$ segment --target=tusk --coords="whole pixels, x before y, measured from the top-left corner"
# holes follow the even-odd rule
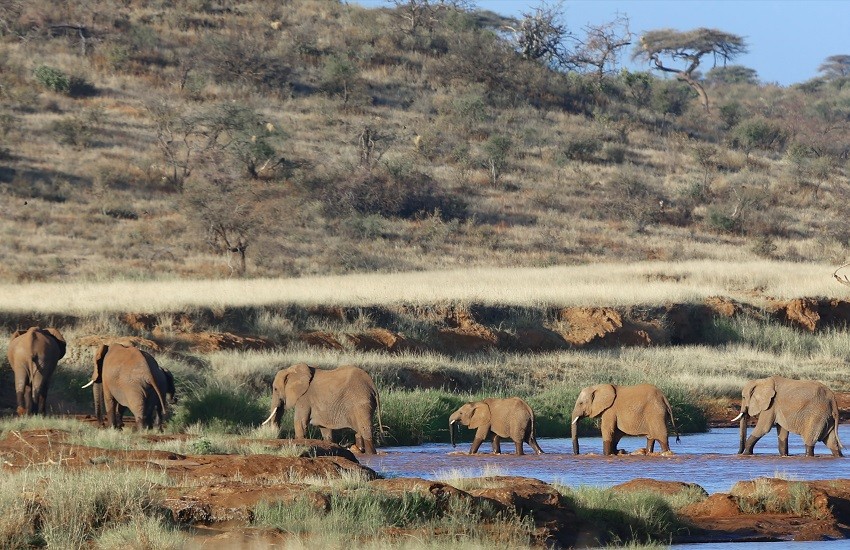
[[[456,419],[454,420],[450,420],[450,425],[453,425],[457,423],[459,421]]]
[[[271,421],[278,409],[278,407],[275,407],[272,411],[268,418],[260,425],[265,425],[269,423]]]
[[[732,422],[739,421],[737,420],[741,419],[744,413],[742,412],[741,412],[734,418],[730,421]]]
[[[82,386],[82,389],[88,388],[94,384],[94,380],[91,380],[86,384]]]
[[[578,416],[574,418],[571,424],[575,424],[579,421],[580,417]]]

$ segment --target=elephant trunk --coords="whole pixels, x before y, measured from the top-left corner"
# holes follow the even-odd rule
[[[739,429],[739,449],[738,454],[743,454],[745,447],[745,443],[747,436],[747,427],[749,419],[749,415],[743,411],[739,415],[740,420]]]
[[[450,420],[449,425],[450,439],[452,446],[452,447],[456,447],[456,445],[455,434],[458,429],[456,420]]]
[[[103,409],[104,397],[103,388],[101,382],[93,385],[92,389],[95,412],[95,416],[97,419],[98,425],[103,425]]]
[[[578,433],[578,421],[580,417],[576,416],[573,421],[571,425],[571,432],[573,451],[575,455],[580,454],[579,450]]]

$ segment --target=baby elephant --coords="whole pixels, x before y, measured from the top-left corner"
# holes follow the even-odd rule
[[[534,417],[531,408],[521,399],[517,397],[501,399],[497,398],[485,399],[481,401],[466,403],[451,415],[449,419],[449,426],[452,445],[455,446],[455,429],[458,422],[471,429],[477,430],[470,449],[470,454],[475,454],[484,440],[493,433],[492,448],[493,454],[500,454],[500,438],[509,438],[515,443],[517,455],[523,455],[523,442],[527,442],[534,450],[536,454],[544,453],[536,442],[534,430]]]

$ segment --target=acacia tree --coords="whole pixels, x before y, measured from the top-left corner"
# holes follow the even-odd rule
[[[834,55],[827,57],[823,63],[818,67],[818,71],[824,74],[824,77],[828,79],[841,78],[850,76],[850,55],[843,54],[841,55]]]
[[[699,28],[683,32],[670,29],[662,29],[649,31],[642,35],[633,55],[634,60],[643,59],[652,64],[656,70],[675,74],[677,79],[684,82],[697,92],[706,111],[710,108],[707,93],[694,74],[705,56],[711,55],[716,65],[718,58],[725,63],[748,50],[743,37],[715,29]],[[666,63],[685,63],[686,67],[675,67]]]
[[[517,50],[523,58],[535,61],[539,60],[551,63],[563,63],[566,59],[565,49],[563,44],[568,34],[566,25],[562,21],[563,13],[562,0],[552,5],[542,2],[531,11],[522,13],[522,18],[515,27],[505,25],[505,28],[513,33]]]

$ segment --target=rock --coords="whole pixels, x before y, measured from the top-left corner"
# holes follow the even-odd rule
[[[360,351],[385,351],[393,353],[398,353],[408,351],[412,351],[418,348],[415,344],[406,339],[403,335],[379,328],[369,330],[364,333],[349,333],[345,335],[355,348]]]
[[[612,308],[602,307],[571,307],[562,309],[559,315],[560,320],[569,325],[569,330],[562,335],[566,341],[576,347],[606,347],[629,346],[647,346],[653,343],[651,333],[655,329],[647,323],[624,320],[622,315]]]

